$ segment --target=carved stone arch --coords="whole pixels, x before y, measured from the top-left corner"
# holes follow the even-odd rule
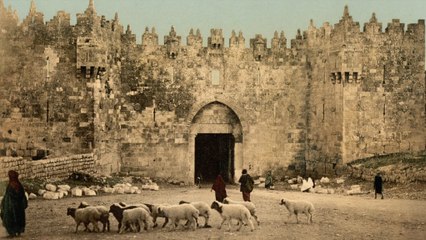
[[[235,102],[224,99],[215,99],[209,100],[201,101],[193,105],[192,109],[188,115],[187,122],[189,126],[189,132],[187,157],[190,168],[190,175],[194,176],[194,181],[197,182],[197,177],[202,176],[203,180],[211,182],[217,174],[222,173],[225,180],[232,182],[236,181],[243,164],[243,137],[245,130],[243,123],[244,114]],[[208,154],[203,151],[210,151]],[[216,148],[215,145],[221,145]]]
[[[193,119],[198,112],[199,112],[201,108],[209,104],[210,103],[216,102],[221,103],[229,107],[238,117],[242,126],[243,136],[248,130],[248,117],[246,114],[246,112],[240,104],[234,100],[230,98],[226,97],[213,97],[215,98],[210,98],[204,99],[194,104],[191,109],[188,115],[187,116],[186,121],[189,125],[192,123]]]

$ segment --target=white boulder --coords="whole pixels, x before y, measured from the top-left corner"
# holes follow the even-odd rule
[[[37,197],[37,195],[33,193],[30,193],[28,197],[28,199],[36,199]]]
[[[50,191],[55,192],[57,188],[55,185],[48,183],[50,184],[46,184],[45,186],[46,190]]]
[[[55,200],[59,199],[59,193],[57,192],[47,191],[43,194],[43,198],[46,199],[51,200]]]
[[[82,189],[81,189],[77,187],[73,188],[72,187],[71,192],[72,196],[76,196],[79,197],[83,195],[83,193]]]
[[[327,177],[322,177],[320,180],[321,183],[329,183],[330,181],[331,180]]]
[[[46,191],[45,189],[40,189],[39,188],[38,193],[39,196],[43,196]]]

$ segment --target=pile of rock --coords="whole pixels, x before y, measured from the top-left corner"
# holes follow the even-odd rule
[[[100,193],[119,194],[140,194],[144,190],[148,190],[159,191],[159,186],[155,183],[150,180],[142,185],[141,189],[137,186],[133,186],[129,183],[120,183],[116,184],[112,187],[106,186],[102,187],[98,185],[94,185],[89,187],[83,187],[77,186],[72,188],[68,185],[56,185],[49,183],[45,185],[43,189],[38,190],[37,194],[31,193],[28,196],[29,199],[33,199],[37,198],[37,195],[42,197],[44,199],[55,200],[60,199],[64,197],[69,195],[73,197],[90,196],[95,196]]]

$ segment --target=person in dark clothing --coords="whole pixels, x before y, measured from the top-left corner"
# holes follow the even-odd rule
[[[380,174],[380,172],[378,172],[375,177],[374,180],[375,197],[375,199],[377,198],[377,194],[381,194],[381,199],[384,199],[383,192],[383,187],[382,178]]]
[[[220,173],[216,178],[214,184],[211,186],[213,187],[210,189],[215,191],[215,197],[217,201],[222,202],[223,202],[223,199],[227,197],[226,186],[226,185]]]
[[[28,204],[24,189],[22,185],[18,179],[19,173],[11,169],[8,173],[9,178],[9,182],[5,193],[1,202],[1,217],[3,224],[7,231],[10,237],[14,237],[18,236],[25,231],[26,220],[25,217],[25,209],[27,208]]]
[[[250,193],[252,192],[254,184],[254,182],[251,176],[248,174],[246,169],[243,169],[242,171],[242,175],[239,180],[240,186],[240,191],[242,192],[243,200],[246,201],[251,201],[250,198]]]
[[[268,189],[273,189],[274,187],[272,175],[272,173],[273,172],[269,171],[268,172],[265,179],[265,188]]]

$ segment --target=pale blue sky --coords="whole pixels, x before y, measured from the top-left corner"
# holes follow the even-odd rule
[[[95,0],[95,9],[99,15],[105,15],[107,19],[112,19],[117,11],[122,25],[130,24],[132,30],[137,36],[138,44],[146,26],[155,27],[159,36],[160,44],[163,44],[163,36],[167,34],[173,24],[178,35],[182,36],[184,45],[190,28],[199,28],[206,44],[206,39],[210,34],[210,28],[223,28],[226,46],[232,30],[243,32],[247,44],[258,32],[268,39],[268,48],[275,29],[279,32],[283,29],[288,40],[295,38],[297,29],[306,30],[309,24],[310,19],[314,19],[314,24],[318,27],[327,21],[334,25],[342,17],[344,6],[348,4],[350,13],[355,21],[360,22],[361,30],[364,23],[370,19],[372,13],[375,12],[379,22],[383,22],[383,31],[392,19],[397,18],[403,23],[417,23],[418,19],[426,19],[426,0],[297,0],[213,0]],[[35,0],[37,10],[44,13],[45,21],[50,20],[61,9],[71,14],[71,21],[74,25],[76,13],[82,13],[87,7],[90,0]],[[20,22],[27,15],[31,0],[3,0],[6,7],[10,5],[18,11]]]

